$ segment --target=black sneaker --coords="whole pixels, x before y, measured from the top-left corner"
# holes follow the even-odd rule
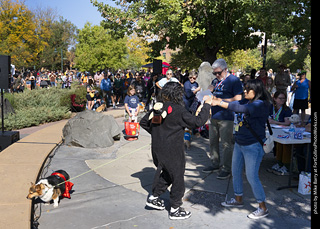
[[[227,179],[231,176],[230,172],[227,172],[223,170],[221,170],[218,174],[217,179],[218,179],[222,180]]]
[[[204,173],[210,173],[215,172],[219,170],[219,167],[209,166],[205,168],[201,171]]]
[[[146,204],[149,207],[160,210],[164,210],[165,208],[164,201],[162,200],[158,197],[158,198],[152,200],[148,198]]]
[[[178,219],[186,219],[191,217],[191,212],[185,210],[184,208],[180,207],[179,207],[177,211],[173,212],[169,211],[169,219],[173,220]]]

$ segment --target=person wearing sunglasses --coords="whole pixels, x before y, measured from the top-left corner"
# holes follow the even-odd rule
[[[162,89],[166,83],[171,82],[178,82],[179,84],[179,80],[173,76],[173,72],[170,68],[166,73],[166,77],[163,78],[157,82],[156,81],[156,86],[160,89]]]
[[[196,81],[198,73],[194,70],[192,70],[189,76],[189,80],[184,83],[184,91],[185,93],[183,99],[185,104],[185,108],[189,111],[190,111],[190,107],[192,104],[195,98],[196,93],[201,89]]]
[[[230,177],[231,173],[232,156],[234,144],[233,135],[234,116],[234,112],[219,106],[214,106],[210,109],[212,114],[209,126],[209,136],[210,150],[208,155],[212,162],[212,164],[201,171],[207,173],[218,171],[217,179],[226,179]],[[243,91],[243,88],[240,79],[232,74],[228,75],[227,68],[227,62],[223,59],[217,59],[212,65],[213,73],[216,77],[209,87],[215,97],[222,99],[229,102],[241,100]],[[219,156],[221,151],[221,157]]]
[[[239,101],[228,102],[221,98],[213,97],[211,106],[217,106],[236,112],[235,129],[235,144],[233,152],[232,163],[233,188],[235,197],[221,203],[222,206],[227,207],[244,207],[243,196],[245,191],[243,188],[243,174],[244,170],[254,196],[259,205],[258,209],[246,216],[251,219],[259,219],[268,216],[269,212],[266,205],[266,195],[262,184],[259,177],[259,170],[262,159],[265,153],[262,146],[257,138],[252,133],[249,129],[248,125],[253,129],[262,141],[265,141],[266,137],[265,132],[265,127],[269,112],[269,108],[272,101],[270,94],[266,90],[262,81],[258,79],[248,81],[245,87],[243,100]]]

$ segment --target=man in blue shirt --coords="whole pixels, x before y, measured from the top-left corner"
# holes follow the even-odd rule
[[[114,105],[114,101],[112,93],[112,83],[107,74],[102,73],[104,77],[101,81],[100,85],[101,91],[102,89],[103,96],[105,100],[107,107],[109,107],[109,100],[111,100]],[[115,106],[114,107],[115,109]]]
[[[208,173],[215,171],[219,171],[217,178],[220,179],[226,179],[230,177],[233,148],[234,144],[233,135],[234,113],[219,106],[213,106],[211,109],[212,116],[210,121],[209,130],[210,148],[209,157],[212,161],[212,165],[203,169],[203,172]],[[216,77],[209,87],[215,97],[231,102],[232,101],[241,100],[243,91],[241,80],[232,74],[228,75],[227,68],[227,64],[224,59],[218,59],[212,64],[213,73]],[[222,150],[219,149],[219,146],[222,146]],[[220,158],[220,151],[222,156]]]

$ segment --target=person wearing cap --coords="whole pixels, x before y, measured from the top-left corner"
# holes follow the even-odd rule
[[[276,90],[277,91],[282,91],[286,93],[287,88],[291,85],[291,82],[289,74],[285,72],[286,66],[281,64],[279,67],[279,72],[276,74],[274,82],[275,82]]]
[[[308,93],[310,89],[310,96],[311,94],[311,81],[306,78],[306,72],[307,71],[303,70],[297,75],[300,77],[299,80],[296,81],[292,87],[293,92],[294,90],[295,95],[293,107],[293,113],[295,114],[299,114],[299,110],[301,109],[301,124],[303,125],[305,122],[305,109],[308,109]],[[311,101],[311,96],[310,99]]]

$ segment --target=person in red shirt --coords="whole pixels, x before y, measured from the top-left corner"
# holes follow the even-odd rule
[[[268,76],[267,72],[265,68],[261,68],[259,72],[259,76],[256,78],[262,81],[264,85],[265,87],[267,82]]]

